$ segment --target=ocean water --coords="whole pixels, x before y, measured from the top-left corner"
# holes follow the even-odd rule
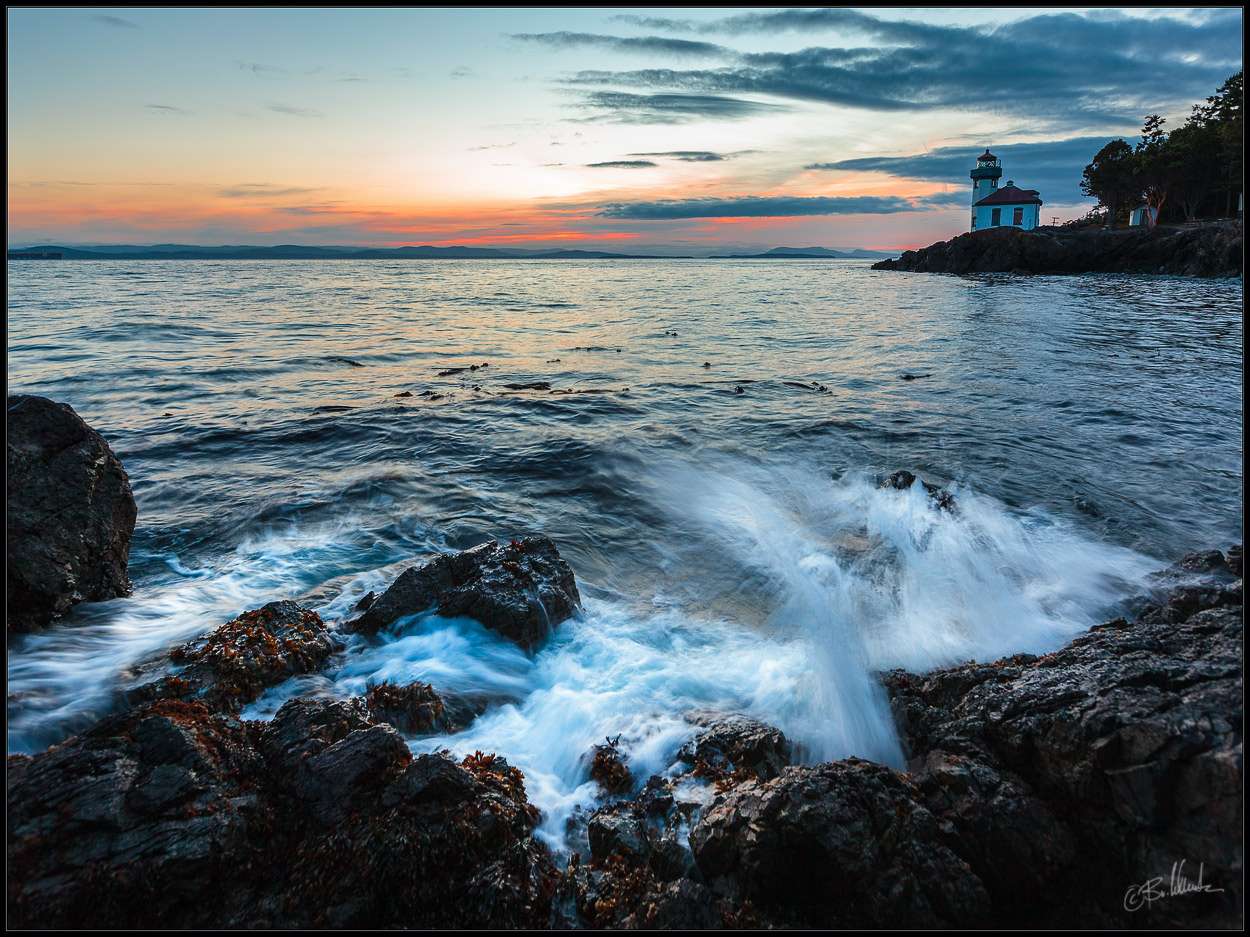
[[[1051,650],[1105,617],[1147,574],[1189,551],[1242,541],[1242,282],[1135,276],[969,277],[874,272],[862,261],[673,260],[589,261],[9,262],[8,390],[64,400],[106,437],[127,468],[138,504],[129,598],[81,605],[66,622],[8,645],[8,750],[39,751],[113,710],[141,664],[255,606],[290,597],[339,622],[366,591],[382,591],[404,567],[440,552],[538,532],[551,536],[576,573],[585,609],[530,655],[471,621],[416,615],[375,641],[353,636],[331,671],[278,686],[244,713],[266,719],[291,695],[357,695],[371,682],[419,680],[491,703],[464,733],[411,740],[412,750],[496,751],[521,768],[554,845],[575,805],[595,802],[586,756],[593,745],[617,734],[637,776],[666,772],[694,727],[682,716],[703,709],[751,715],[782,728],[809,762],[856,755],[901,765],[900,751],[876,672]],[[884,477],[903,468],[954,493],[958,511],[939,511],[921,490],[879,490]]]

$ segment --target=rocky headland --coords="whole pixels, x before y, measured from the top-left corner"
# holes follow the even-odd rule
[[[268,722],[240,719],[240,706],[289,677],[331,668],[348,634],[375,641],[404,616],[432,610],[473,617],[526,649],[538,647],[581,604],[573,574],[551,539],[535,536],[442,556],[404,572],[382,596],[364,600],[354,620],[332,623],[288,600],[246,612],[196,641],[174,648],[139,677],[118,711],[47,751],[7,758],[8,922],[14,928],[352,927],[356,928],[1083,927],[1239,927],[1242,922],[1242,556],[1240,546],[1188,555],[1158,575],[1115,617],[1050,655],[1023,655],[918,674],[895,670],[881,675],[908,760],[903,771],[855,758],[810,766],[780,730],[732,712],[686,712],[692,735],[664,776],[637,777],[615,738],[589,748],[582,763],[601,796],[569,820],[570,856],[557,856],[535,833],[541,814],[527,798],[524,775],[500,753],[413,755],[405,740],[462,727],[479,711],[425,683],[372,685],[351,700],[292,698]],[[942,490],[927,486],[937,509],[958,510]],[[889,486],[906,488],[915,478],[897,472]]]
[[[1212,278],[1229,278],[1243,275],[1243,235],[1241,222],[1227,222],[1191,228],[1135,228],[1113,231],[1041,227],[1027,231],[1008,226],[969,232],[919,250],[907,251],[898,258],[875,263],[871,269],[910,272],[1048,274],[1120,273],[1179,275]]]

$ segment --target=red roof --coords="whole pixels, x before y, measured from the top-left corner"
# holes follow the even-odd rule
[[[985,152],[982,156],[978,157],[977,160],[979,162],[987,160],[997,160],[997,157],[994,157],[987,148]]]
[[[989,205],[1044,204],[1038,196],[1038,190],[1023,190],[1013,185],[1004,187],[976,202],[975,206]]]

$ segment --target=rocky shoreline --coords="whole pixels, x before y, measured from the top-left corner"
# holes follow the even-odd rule
[[[570,833],[584,848],[563,863],[534,834],[540,814],[526,799],[524,776],[497,753],[412,755],[403,739],[446,729],[444,701],[429,685],[371,687],[366,698],[290,700],[269,723],[242,720],[232,712],[261,675],[287,672],[263,664],[275,644],[312,659],[282,635],[297,621],[313,647],[333,640],[316,615],[284,601],[246,614],[172,657],[185,661],[247,628],[275,638],[236,645],[242,659],[216,671],[196,657],[197,679],[162,678],[129,709],[42,753],[8,757],[8,920],[15,927],[882,927],[1027,927],[1238,926],[1241,920],[1242,630],[1240,549],[1190,555],[1160,577],[1161,593],[1137,601],[1133,621],[1118,617],[1044,658],[1022,655],[922,674],[894,671],[882,676],[909,759],[905,772],[858,759],[792,766],[792,749],[781,731],[735,714],[686,714],[701,729],[679,754],[680,772],[636,779],[611,738],[584,759],[608,803],[581,816]],[[1190,892],[1159,885],[1181,875]]]
[[[908,272],[1050,274],[1121,273],[1178,275],[1209,278],[1230,278],[1243,276],[1243,233],[1240,221],[1189,228],[1137,228],[1114,231],[1072,231],[1061,228],[1041,227],[1027,231],[1008,226],[966,233],[949,240],[873,264],[872,269]]]
[[[601,803],[574,814],[567,831],[574,854],[560,858],[534,833],[541,819],[507,753],[411,754],[405,739],[457,731],[480,713],[479,701],[446,697],[430,684],[374,685],[352,700],[292,698],[267,722],[240,719],[238,711],[270,686],[330,667],[349,633],[380,641],[398,618],[433,609],[471,617],[525,649],[536,647],[581,605],[574,575],[550,539],[538,535],[449,554],[404,572],[385,593],[361,601],[356,619],[330,624],[292,601],[270,602],[171,652],[137,679],[121,709],[46,752],[7,757],[9,923],[14,928],[356,927],[361,928],[1079,927],[1239,927],[1242,922],[1242,547],[1191,554],[1151,579],[1149,593],[1125,602],[1121,614],[1051,654],[973,662],[920,675],[896,670],[881,675],[908,760],[904,771],[858,759],[805,766],[781,731],[735,712],[686,712],[694,734],[664,776],[636,777],[615,738],[584,753],[585,777],[598,783]],[[935,509],[958,510],[947,493],[933,489]],[[886,485],[904,488],[915,479],[900,471]]]

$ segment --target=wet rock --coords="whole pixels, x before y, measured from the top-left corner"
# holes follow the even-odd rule
[[[931,483],[922,480],[921,483],[937,506],[948,511],[955,511],[955,501],[953,496],[949,491]],[[905,490],[911,487],[917,479],[915,475],[905,470],[900,470],[889,476],[879,488],[886,489]]]
[[[614,739],[610,738],[603,744],[594,746],[591,751],[589,773],[591,778],[597,782],[605,795],[613,795],[625,793],[632,787],[633,780],[624,755],[618,748],[620,735]]]
[[[465,768],[439,753],[428,753],[416,757],[408,766],[403,775],[390,785],[383,794],[383,805],[392,806],[400,803],[415,804],[427,802],[437,802],[453,804],[471,800],[484,792],[486,788]]]
[[[296,767],[292,781],[293,795],[309,803],[311,817],[320,825],[328,827],[340,822],[347,814],[373,799],[391,782],[397,780],[410,761],[408,749],[399,733],[391,725],[374,725],[353,730],[344,738],[328,746],[318,753],[304,757]]]
[[[298,698],[285,702],[271,721],[263,726],[258,741],[258,746],[271,766],[284,774],[292,773],[308,758],[317,756],[355,731],[375,725],[370,714],[360,698],[342,701],[335,700]]]
[[[9,923],[15,927],[99,927],[130,920],[137,927],[173,920],[206,927],[221,919],[214,892],[232,864],[226,855],[246,848],[253,835],[263,835],[267,820],[250,797],[247,779],[263,774],[263,764],[252,743],[254,735],[234,718],[212,715],[197,703],[163,702],[136,712],[106,718],[78,737],[28,759],[10,776],[8,790],[8,837]]]
[[[1226,564],[1232,574],[1240,578],[1242,577],[1242,545],[1238,544],[1229,548],[1226,554]]]
[[[443,726],[444,703],[440,695],[428,684],[416,682],[403,686],[394,685],[385,681],[380,684],[369,686],[365,698],[365,705],[376,721],[390,724],[405,736],[411,736],[430,733]]]
[[[1103,926],[1234,926],[1240,920],[1242,741],[1242,608],[1217,606],[1192,611],[1183,584],[1161,606],[1177,613],[1134,623],[1121,618],[1096,627],[1061,650],[1039,657],[1020,655],[990,664],[968,664],[920,676],[894,671],[884,679],[923,801],[944,826],[946,840],[984,883],[994,902],[996,922],[1006,927],[1071,926],[1098,921]],[[1147,918],[1124,909],[1125,889],[1158,877],[1167,882],[1175,862],[1203,862],[1205,883],[1225,891],[1190,894],[1154,904]],[[1209,555],[1182,561],[1180,571],[1217,566]]]
[[[217,712],[235,712],[258,697],[263,690],[292,677],[318,670],[337,647],[319,616],[291,601],[280,601],[246,612],[205,637],[176,648],[170,654],[170,661],[184,669],[178,673],[130,690],[129,699],[134,704],[160,699],[196,699]]]
[[[919,792],[907,778],[881,765],[850,758],[843,762],[806,767],[787,767],[771,781],[750,781],[716,798],[691,832],[690,844],[701,874],[714,889],[739,900],[750,899],[765,917],[774,909],[783,916],[794,915],[797,926],[838,927],[894,927],[983,926],[990,921],[990,903],[982,882],[942,841],[939,821],[920,803]]]
[[[376,597],[376,595],[373,591],[369,591],[358,601],[354,607],[354,611],[366,611],[372,604]]]
[[[526,801],[523,777],[503,759],[479,753],[457,764],[435,753],[413,759],[392,726],[372,724],[359,701],[297,700],[288,702],[268,726],[210,712],[198,702],[164,701],[108,718],[61,745],[28,758],[10,758],[8,776],[9,926],[86,929],[321,927],[456,929],[539,928],[548,924],[559,876],[546,847],[532,835],[539,813]]]
[[[407,569],[363,615],[345,625],[348,631],[373,633],[404,616],[436,609],[441,616],[468,616],[528,649],[542,641],[554,626],[571,616],[581,601],[572,572],[550,539],[544,536],[530,536],[504,545],[493,541],[460,553],[440,555],[421,566]]]
[[[543,381],[537,381],[526,383],[506,383],[503,385],[506,389],[517,390],[550,390],[550,383]]]
[[[650,849],[645,820],[635,812],[632,805],[625,803],[607,805],[597,810],[591,815],[587,829],[592,859],[602,862],[614,856],[619,856],[636,861],[644,861]]]
[[[1152,593],[1128,600],[1125,604],[1128,614],[1142,622],[1155,623],[1175,623],[1184,621],[1197,612],[1211,608],[1240,606],[1242,602],[1242,589],[1240,577],[1239,546],[1233,546],[1229,552],[1237,566],[1237,571],[1221,551],[1211,550],[1188,554],[1166,569],[1146,577],[1153,587]]]
[[[776,777],[782,768],[790,763],[791,748],[783,733],[773,727],[747,717],[731,716],[710,712],[687,713],[686,720],[704,728],[679,750],[678,759],[694,768],[696,773],[714,780],[721,780],[731,776],[769,778]]]
[[[665,818],[669,815],[675,804],[672,783],[664,778],[653,774],[648,780],[633,801],[635,808],[645,816]]]
[[[131,594],[127,565],[137,510],[126,472],[104,438],[86,424],[69,405],[30,395],[9,395],[7,406],[7,627],[10,632],[28,632],[47,625],[80,601],[97,601]]]

